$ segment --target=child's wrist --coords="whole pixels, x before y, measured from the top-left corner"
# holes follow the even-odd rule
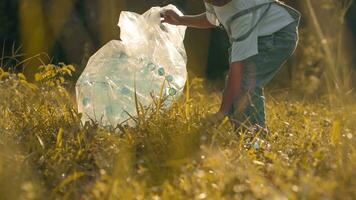
[[[217,114],[220,116],[224,117],[228,115],[228,112],[222,111],[224,110],[219,110]]]
[[[185,15],[181,16],[180,15],[178,22],[180,23],[177,25],[186,26],[187,24],[187,20],[185,19],[187,19]]]

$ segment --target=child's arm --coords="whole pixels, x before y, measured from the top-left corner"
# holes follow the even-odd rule
[[[235,62],[231,64],[228,76],[228,78],[221,105],[219,113],[226,115],[228,114],[234,102],[235,98],[236,98],[240,95],[241,91],[241,78],[242,66],[242,62]]]
[[[228,115],[233,104],[235,99],[240,96],[241,96],[241,78],[242,66],[242,62],[235,62],[230,65],[230,69],[226,86],[224,92],[220,109],[218,112],[212,115],[207,118],[208,122],[213,123],[213,124],[220,123],[224,118],[224,117]],[[239,99],[239,101],[240,101],[244,99]],[[240,108],[235,108],[238,109],[242,109]]]
[[[182,25],[190,27],[206,29],[204,28],[211,28],[216,27],[216,26],[210,23],[207,18],[206,13],[204,13],[196,15],[191,15],[179,16],[175,11],[171,10],[167,10],[161,13],[161,17],[163,18],[162,22],[168,23],[174,25]]]

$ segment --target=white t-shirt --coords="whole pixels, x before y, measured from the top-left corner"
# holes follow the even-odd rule
[[[285,8],[277,4],[272,4],[269,10],[262,20],[249,36],[249,37],[242,41],[238,42],[233,42],[231,49],[231,58],[230,62],[242,61],[254,55],[258,54],[258,36],[264,36],[269,35],[283,28],[291,23],[295,21]],[[235,14],[237,9],[236,5],[238,0],[234,0],[221,7],[212,5],[208,3],[205,3],[207,17],[210,23],[218,26],[221,23],[225,27],[227,26],[226,22],[227,22],[229,18]],[[248,32],[257,22],[263,14],[266,9],[268,5],[266,5],[248,14],[242,16],[233,21],[230,25],[231,35],[235,38],[240,36]]]

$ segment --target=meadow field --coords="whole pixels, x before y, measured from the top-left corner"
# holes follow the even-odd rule
[[[202,80],[194,79],[187,86],[185,94],[169,109],[163,109],[160,99],[154,99],[155,104],[148,108],[137,106],[137,116],[131,119],[136,126],[101,127],[99,122],[94,121],[83,123],[73,100],[73,95],[66,90],[66,81],[65,76],[75,69],[71,66],[60,66],[49,65],[41,67],[42,72],[36,75],[37,83],[29,83],[23,74],[8,73],[0,69],[0,199],[144,199],[161,200],[171,199],[326,199],[356,199],[356,107],[355,98],[350,93],[346,98],[328,94],[313,98],[303,98],[290,92],[282,91],[267,96],[269,134],[265,136],[257,132],[235,130],[228,120],[213,126],[206,124],[205,118],[208,114],[216,111],[220,97],[218,92],[209,92],[203,87]]]

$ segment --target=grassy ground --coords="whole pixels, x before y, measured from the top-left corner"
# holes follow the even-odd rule
[[[331,104],[321,99],[310,101],[302,100],[288,96],[268,98],[268,121],[270,132],[266,139],[260,139],[257,134],[237,132],[228,122],[214,127],[205,126],[204,115],[217,109],[218,94],[204,93],[199,82],[191,83],[190,90],[191,97],[186,96],[169,110],[164,111],[156,107],[149,109],[150,117],[142,111],[135,128],[123,127],[108,131],[93,123],[83,125],[69,94],[62,88],[63,80],[58,74],[70,72],[70,67],[54,72],[54,68],[50,67],[37,77],[38,84],[34,85],[27,82],[22,75],[14,75],[0,71],[0,199],[189,199],[352,199],[356,199],[356,134],[356,104],[343,102],[337,99]]]

